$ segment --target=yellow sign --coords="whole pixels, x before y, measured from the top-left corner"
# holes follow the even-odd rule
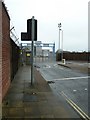
[[[27,53],[27,57],[30,57],[30,53]]]

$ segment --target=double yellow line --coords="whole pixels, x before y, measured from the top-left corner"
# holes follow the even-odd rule
[[[79,107],[69,98],[68,98],[66,94],[62,91],[61,93],[62,97],[63,95],[64,97],[69,104],[77,111],[80,116],[86,120],[90,120],[90,117],[79,108],[81,107]]]

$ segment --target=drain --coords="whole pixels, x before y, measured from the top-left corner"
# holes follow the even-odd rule
[[[48,84],[52,84],[56,82],[53,81],[47,81]]]

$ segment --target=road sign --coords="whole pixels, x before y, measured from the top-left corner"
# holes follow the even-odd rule
[[[24,32],[22,32],[21,35],[21,40],[24,41],[31,40],[28,38],[28,34]]]
[[[27,32],[21,32],[21,40],[24,41],[32,41],[32,19],[28,19],[27,22]],[[37,20],[34,19],[34,41],[37,41]]]

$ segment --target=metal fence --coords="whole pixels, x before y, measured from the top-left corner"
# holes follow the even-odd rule
[[[20,57],[20,48],[16,45],[12,39],[10,39],[10,54],[11,60],[10,64],[11,70],[11,79],[12,81],[19,67]]]

